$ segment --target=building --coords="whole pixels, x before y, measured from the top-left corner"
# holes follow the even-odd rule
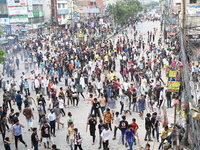
[[[0,25],[10,24],[9,23],[8,12],[7,4],[6,0],[0,0]]]
[[[68,13],[69,15],[69,7],[73,7],[73,1],[61,0],[57,0],[57,11],[58,25],[63,25],[67,24],[68,19],[70,19]],[[72,5],[67,5],[70,3]]]

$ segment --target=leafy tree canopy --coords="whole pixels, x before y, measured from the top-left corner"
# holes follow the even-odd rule
[[[131,17],[134,17],[138,12],[142,10],[142,8],[141,3],[137,0],[128,0],[124,1],[117,1],[115,5],[110,5],[107,7],[107,11],[108,10],[110,15],[113,15],[114,19],[116,23],[121,24],[125,22]]]

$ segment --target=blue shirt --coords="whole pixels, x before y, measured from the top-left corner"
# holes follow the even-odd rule
[[[20,94],[17,94],[15,99],[16,103],[22,103],[22,99]]]
[[[14,136],[18,136],[22,134],[21,128],[22,126],[20,124],[16,125],[17,124],[13,125],[12,129],[14,132]]]
[[[140,99],[138,100],[139,104],[139,107],[144,107],[145,101],[145,99]]]
[[[134,134],[135,133],[133,129],[131,130],[126,129],[126,132],[125,130],[124,135],[126,135],[126,141],[129,142],[134,142],[135,141]]]

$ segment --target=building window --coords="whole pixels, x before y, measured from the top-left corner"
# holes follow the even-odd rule
[[[190,0],[190,4],[198,3],[197,2],[197,0]]]
[[[61,4],[58,4],[58,8],[61,8]]]
[[[66,19],[65,13],[63,16],[63,19]]]
[[[62,4],[63,8],[65,8],[65,4]]]

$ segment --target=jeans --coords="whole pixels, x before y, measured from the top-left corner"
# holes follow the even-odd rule
[[[69,139],[69,141],[70,149],[73,150],[73,140],[75,139]]]
[[[28,129],[32,128],[33,122],[31,118],[30,119],[26,119],[27,121],[27,125]]]
[[[38,144],[36,145],[34,145],[34,150],[38,150]]]
[[[54,121],[50,121],[51,132],[54,136],[55,134],[55,130],[56,124],[55,119]]]
[[[104,106],[99,108],[101,108],[101,110],[102,113],[103,115],[106,108],[106,106]]]
[[[128,144],[130,148],[129,150],[133,150],[133,143],[135,142],[128,142]]]
[[[115,126],[114,129],[114,136],[116,139],[116,134],[118,127]]]
[[[108,147],[109,141],[107,139],[104,143],[103,141],[103,149],[106,149]]]
[[[134,111],[138,112],[138,107],[137,102],[133,102],[133,111],[136,110]]]
[[[156,130],[156,137],[158,141],[159,139],[159,128],[157,127],[152,129],[152,134],[154,138],[154,133]]]
[[[121,136],[122,140],[122,141],[123,146],[125,142],[124,141],[124,132],[126,131],[121,131],[121,134],[122,138]],[[126,143],[125,145],[127,145]]]
[[[172,142],[171,141],[170,137],[168,137],[166,138],[161,140],[161,142],[158,149],[160,149],[164,141],[167,140],[170,144],[170,146]]]
[[[168,98],[167,101],[167,106],[168,108],[171,107],[171,98]]]
[[[83,150],[81,146],[82,145],[73,145],[75,146],[75,150],[77,150],[77,147],[79,147],[79,150]]]
[[[18,148],[18,141],[19,139],[21,143],[22,142],[25,146],[25,142],[23,140],[22,135],[18,135],[20,136],[15,136],[15,146],[17,150]]]
[[[18,109],[21,113],[21,109],[22,103],[17,103]]]

